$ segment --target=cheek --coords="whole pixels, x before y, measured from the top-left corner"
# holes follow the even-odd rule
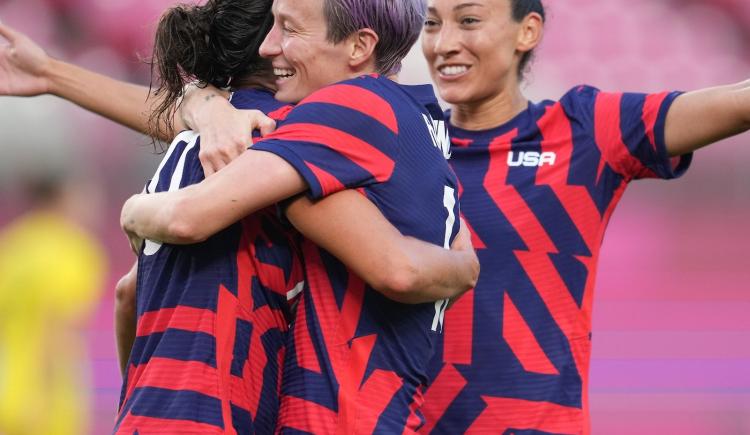
[[[422,33],[421,42],[421,47],[423,55],[429,62],[433,61],[435,57],[434,44],[434,36],[426,33]]]
[[[484,74],[491,72],[497,74],[504,70],[509,68],[512,62],[515,51],[513,46],[509,45],[507,41],[492,41],[486,40],[477,40],[467,45],[469,46],[479,62]]]
[[[296,68],[303,66],[306,61],[305,53],[308,51],[305,49],[305,45],[302,41],[292,38],[288,38],[282,45],[282,47],[286,60],[292,64]]]

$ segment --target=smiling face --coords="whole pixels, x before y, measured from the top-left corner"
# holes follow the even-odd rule
[[[492,98],[511,86],[518,86],[517,68],[523,51],[519,51],[522,24],[512,20],[510,0],[430,0],[425,25],[422,36],[422,48],[433,80],[439,90],[441,98],[452,104],[468,104],[479,103]]]
[[[260,55],[271,60],[278,89],[276,97],[279,101],[290,102],[297,102],[316,90],[336,82],[350,78],[351,74],[348,46],[345,42],[334,44],[327,39],[327,26],[323,8],[323,0],[275,0],[273,6],[274,24],[260,48]]]

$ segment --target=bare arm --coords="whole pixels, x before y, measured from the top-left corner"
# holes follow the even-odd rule
[[[666,117],[665,132],[666,147],[670,156],[677,156],[688,153],[725,138],[741,133],[750,129],[750,80],[736,84],[704,89],[686,93],[675,99]]]
[[[356,191],[345,190],[315,202],[306,197],[297,198],[288,208],[286,214],[295,227],[309,239],[335,256],[366,282],[389,298],[402,303],[424,303],[458,296],[475,285],[479,270],[479,263],[470,241],[470,236],[466,230],[461,234],[462,239],[450,250],[409,237],[403,236],[381,213],[373,203]]]
[[[49,81],[49,93],[74,103],[83,108],[124,126],[147,135],[153,134],[149,128],[149,118],[152,112],[159,103],[160,98],[152,95],[148,87],[124,82],[86,69],[78,66],[54,59],[50,59],[50,66],[46,76]],[[164,127],[158,130],[162,133],[156,138],[168,142],[178,132],[186,128],[179,117],[174,117],[172,129],[167,131]]]
[[[200,242],[244,217],[258,210],[307,190],[308,186],[300,174],[285,160],[271,153],[251,149],[244,153],[219,172],[199,183],[176,191],[134,195],[124,204],[121,215],[121,226],[133,240],[133,236],[177,244],[188,244]],[[256,112],[256,116],[265,117],[262,113]]]
[[[120,279],[115,288],[115,333],[117,352],[121,373],[124,377],[126,371],[127,365],[136,336],[136,303],[135,299],[137,272],[137,261],[132,267],[130,271]]]
[[[42,48],[25,35],[4,24],[0,24],[0,35],[9,42],[0,51],[0,95],[31,96],[49,93],[70,101],[84,108],[125,126],[143,133],[148,133],[148,119],[152,110],[158,103],[158,99],[152,98],[148,87],[120,81],[50,57]],[[175,130],[185,129],[180,119],[175,119]],[[174,135],[168,132],[159,139],[168,140]]]

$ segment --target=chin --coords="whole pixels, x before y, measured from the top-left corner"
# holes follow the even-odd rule
[[[299,94],[294,88],[288,87],[285,89],[284,87],[280,87],[276,93],[274,98],[278,101],[288,103],[296,103],[300,101],[304,96]]]
[[[460,89],[446,89],[440,91],[440,95],[441,99],[451,105],[464,104],[471,102],[473,99],[470,94]]]

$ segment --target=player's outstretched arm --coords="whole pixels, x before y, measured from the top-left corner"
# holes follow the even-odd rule
[[[194,185],[176,191],[134,195],[126,201],[121,214],[121,227],[130,236],[176,244],[191,244],[203,241],[212,235],[256,211],[307,190],[308,186],[296,169],[279,156],[271,153],[251,149],[244,153],[219,172]],[[256,116],[266,118],[262,113],[256,111]]]
[[[667,150],[670,156],[678,156],[688,153],[725,138],[741,133],[750,129],[750,79],[738,84],[709,88],[686,93],[675,99],[667,114],[665,126],[665,141]]]
[[[286,214],[294,226],[309,239],[335,256],[372,287],[391,299],[404,303],[425,303],[458,296],[475,285],[479,272],[479,263],[471,243],[470,235],[464,226],[451,250],[402,235],[382,214],[374,204],[355,190],[345,190],[315,202],[306,197],[297,198],[287,209]]]
[[[115,290],[115,333],[117,352],[121,373],[124,377],[131,351],[136,335],[136,301],[137,261],[128,273],[121,278],[116,285]]]
[[[0,51],[0,95],[29,96],[44,94],[52,94],[72,102],[86,109],[139,132],[148,133],[149,129],[148,121],[152,110],[158,103],[157,98],[150,98],[150,88],[117,80],[51,57],[38,45],[27,36],[0,22],[0,34],[7,42]],[[185,129],[180,119],[175,119],[175,130]],[[167,132],[159,139],[168,140],[173,136],[173,132]]]

